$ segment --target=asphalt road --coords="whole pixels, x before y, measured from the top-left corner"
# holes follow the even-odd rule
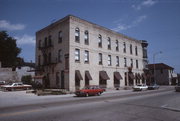
[[[66,97],[62,100],[46,101],[36,104],[26,104],[8,107],[0,108],[0,121],[180,121],[180,93],[174,92],[174,90],[160,90],[156,91],[133,92],[121,94],[123,93],[114,93],[104,94],[100,96],[84,97]]]

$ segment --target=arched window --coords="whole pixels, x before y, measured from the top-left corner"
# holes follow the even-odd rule
[[[102,48],[102,37],[99,33],[98,40],[98,46]]]
[[[132,51],[132,44],[130,44],[130,54],[134,53]]]
[[[116,42],[116,51],[119,51],[119,43],[117,39]]]
[[[62,31],[59,31],[58,36],[58,43],[61,43],[62,41]]]
[[[41,43],[42,45],[42,40],[39,40],[39,42],[38,47],[41,48],[42,47]]]
[[[87,30],[84,32],[84,41],[87,46],[89,43],[89,34]]]
[[[109,36],[108,38],[108,48],[110,51],[111,47],[111,40]]]
[[[62,51],[61,48],[58,52],[58,62],[62,62]]]
[[[75,31],[75,40],[76,42],[80,42],[80,32],[79,28],[76,28]]]

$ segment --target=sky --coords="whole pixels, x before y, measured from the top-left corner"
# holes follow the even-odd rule
[[[164,63],[174,68],[176,73],[180,73],[180,0],[0,0],[0,30],[6,30],[8,34],[17,40],[18,47],[22,49],[20,56],[24,58],[24,60],[30,62],[31,60],[35,63],[35,33],[39,30],[56,21],[70,14],[81,18],[97,24],[139,40],[147,40],[149,44],[148,47],[148,59],[150,64],[154,63],[153,62],[153,55],[155,55],[155,63]]]

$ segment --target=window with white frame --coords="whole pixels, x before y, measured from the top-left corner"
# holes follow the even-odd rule
[[[84,57],[84,61],[85,63],[89,63],[89,51],[85,50]]]
[[[62,62],[62,51],[61,48],[58,52],[58,62]]]
[[[138,69],[139,68],[138,61],[137,59],[136,61],[136,68]]]
[[[102,37],[99,33],[98,40],[98,47],[101,47],[102,49]]]
[[[127,67],[127,60],[128,59],[124,58],[124,67]]]
[[[136,45],[135,50],[136,57],[138,54],[138,50]]]
[[[117,39],[116,42],[116,51],[119,51],[119,43]]]
[[[111,55],[108,55],[108,66],[111,66]]]
[[[127,43],[123,42],[123,52],[126,53],[126,44]]]
[[[130,54],[133,54],[132,49],[132,44],[130,44]]]
[[[58,43],[61,43],[62,41],[62,31],[59,31],[58,36]]]
[[[78,62],[80,61],[80,49],[75,49],[75,61]]]
[[[76,28],[75,31],[75,40],[76,42],[80,42],[80,32],[79,28]]]
[[[102,57],[103,59],[102,54],[103,53],[99,53],[99,65],[102,65],[103,64]]]
[[[116,66],[119,66],[119,56],[116,56]]]
[[[108,48],[110,51],[111,47],[111,40],[109,36],[108,38]]]
[[[131,61],[131,67],[133,67],[133,59],[129,60]]]
[[[89,34],[87,30],[84,32],[84,41],[87,46],[89,43]]]

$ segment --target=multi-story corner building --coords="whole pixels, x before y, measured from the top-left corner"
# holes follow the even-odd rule
[[[45,87],[66,89],[72,91],[83,87],[87,85],[99,85],[105,88],[117,88],[132,85],[138,83],[143,83],[144,79],[142,78],[143,70],[147,62],[147,49],[148,43],[144,40],[137,40],[103,27],[71,15],[68,15],[62,19],[42,29],[36,33],[36,66],[38,67],[36,71],[36,76],[43,77],[43,84]]]

